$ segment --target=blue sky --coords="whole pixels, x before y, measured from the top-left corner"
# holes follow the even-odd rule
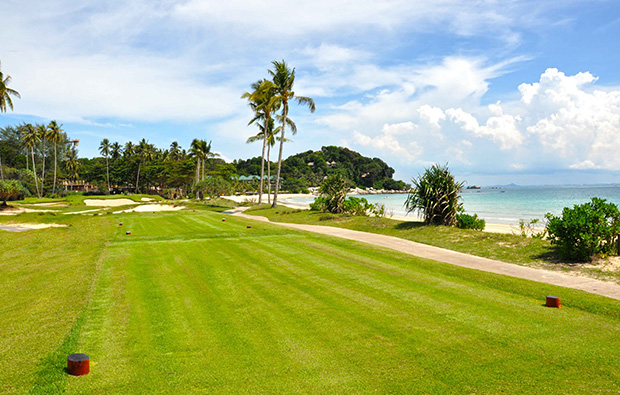
[[[186,149],[194,137],[213,141],[213,149],[229,160],[260,155],[260,146],[244,144],[258,129],[247,124],[252,114],[241,96],[255,80],[266,77],[273,60],[285,59],[296,71],[295,93],[315,98],[317,109],[314,115],[301,106],[290,110],[299,132],[285,148],[284,156],[328,145],[346,146],[367,156],[380,157],[396,169],[396,177],[407,181],[432,163],[448,163],[458,178],[473,184],[508,184],[620,183],[620,4],[616,1],[513,1],[319,0],[301,3],[284,0],[242,1],[181,0],[143,1],[2,0],[1,4],[0,57],[3,72],[12,76],[11,87],[22,93],[13,112],[0,115],[0,126],[57,119],[71,137],[80,139],[80,156],[93,157],[102,138],[123,143],[144,138],[162,148],[176,140]]]

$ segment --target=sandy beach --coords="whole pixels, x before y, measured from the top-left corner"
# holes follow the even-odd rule
[[[278,204],[284,206],[296,209],[309,209],[309,204],[305,203],[283,202],[282,200],[311,197],[316,195],[306,194],[278,194]],[[507,234],[519,234],[519,228],[515,225],[488,223],[487,221],[484,232]],[[240,196],[222,196],[222,198],[228,199],[238,203],[251,202],[258,202],[258,195],[242,195]],[[422,218],[416,215],[401,216],[397,215],[394,215],[388,218],[400,221],[407,222],[415,221],[422,222]],[[267,203],[267,196],[266,193],[263,197],[263,202]]]

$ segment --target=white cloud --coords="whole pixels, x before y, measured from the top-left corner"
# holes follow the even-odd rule
[[[396,136],[409,135],[415,131],[416,127],[412,122],[406,122],[398,124],[385,124],[381,130],[381,133],[377,136],[372,138],[355,130],[353,132],[353,139],[355,143],[364,146],[369,146],[375,149],[395,155],[410,161],[414,159],[422,152],[423,148],[416,142],[412,142],[408,143],[409,149],[405,149],[398,140]]]
[[[523,137],[517,126],[517,122],[521,120],[519,116],[504,114],[502,108],[499,104],[491,105],[488,108],[493,115],[487,119],[486,125],[480,125],[475,117],[459,108],[457,109],[451,108],[445,111],[449,118],[454,122],[461,125],[464,130],[471,132],[476,136],[481,137],[486,136],[499,143],[501,151],[515,148],[519,146],[523,143]]]
[[[527,110],[529,125],[526,130],[539,140],[548,154],[553,154],[570,163],[570,168],[601,168],[613,170],[620,168],[620,156],[617,149],[620,144],[620,91],[616,90],[605,91],[588,89],[590,84],[596,81],[595,77],[586,71],[569,77],[555,69],[548,69],[542,74],[539,82],[531,84],[523,84],[519,86],[522,96],[521,100]]]
[[[430,125],[436,128],[440,128],[439,121],[445,120],[446,116],[444,112],[439,108],[430,106],[426,104],[417,109],[419,114],[420,114],[420,118],[425,121]]]

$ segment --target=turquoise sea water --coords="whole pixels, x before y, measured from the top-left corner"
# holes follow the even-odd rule
[[[543,219],[547,211],[559,216],[564,207],[570,207],[587,202],[593,197],[603,198],[620,206],[620,185],[593,185],[591,186],[542,186],[487,188],[483,188],[479,190],[464,190],[461,195],[466,212],[471,214],[476,213],[490,223],[511,224],[517,225],[520,219],[528,221],[535,218]],[[363,195],[369,202],[385,204],[387,210],[396,215],[406,215],[404,204],[407,194],[390,194],[388,195]],[[306,197],[288,200],[295,203],[308,204],[313,201],[314,197]]]

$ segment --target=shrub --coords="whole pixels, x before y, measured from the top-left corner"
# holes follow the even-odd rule
[[[347,180],[339,174],[335,174],[328,177],[318,190],[324,199],[323,210],[333,213],[340,213],[344,212],[344,202],[346,198],[346,194],[349,187],[349,181]]]
[[[314,202],[310,203],[310,210],[313,211],[325,211],[325,197],[315,197]]]
[[[418,176],[418,178],[412,179],[413,187],[406,200],[405,205],[408,213],[416,210],[422,213],[426,224],[456,225],[456,214],[460,211],[461,207],[459,192],[465,182],[456,182],[454,176],[450,173],[447,164],[443,166],[434,165],[426,169],[423,175]]]
[[[620,212],[614,203],[606,203],[606,199],[592,198],[591,202],[580,205],[576,205],[572,208],[565,207],[560,218],[550,213],[546,213],[548,238],[552,244],[557,246],[559,254],[563,258],[574,261],[587,261],[597,254],[609,254],[614,252],[620,231]]]
[[[456,215],[457,227],[461,229],[467,229],[480,230],[480,231],[484,230],[486,223],[484,219],[479,219],[477,214],[470,215],[464,213],[460,213]]]
[[[7,180],[3,181],[0,181],[0,202],[5,202],[9,200],[14,200],[19,197],[20,193],[23,189],[23,187],[19,181],[13,180]]]
[[[357,216],[364,216],[369,214],[367,213],[374,208],[374,205],[369,203],[365,198],[350,197],[344,201],[343,206],[343,212],[349,214]]]

